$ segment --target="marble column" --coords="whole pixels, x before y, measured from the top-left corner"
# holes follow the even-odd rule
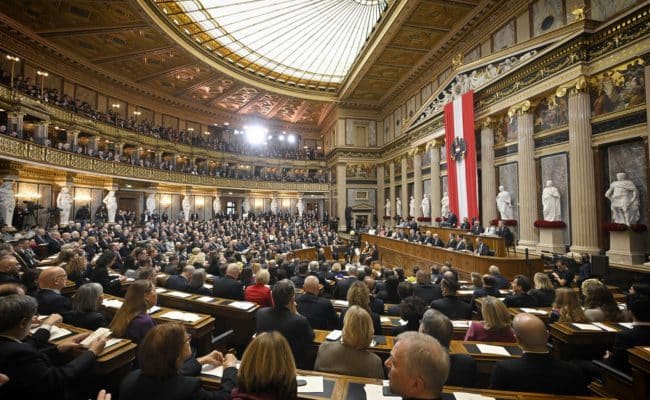
[[[408,175],[407,170],[407,160],[405,155],[401,159],[401,196],[400,194],[402,205],[402,218],[407,219],[409,215],[409,202],[407,180]]]
[[[376,199],[376,213],[378,224],[381,225],[383,224],[383,218],[385,214],[385,207],[384,209],[385,201],[385,186],[384,179],[385,181],[384,172],[384,164],[379,164],[376,166],[377,170],[376,177],[377,175],[377,187],[378,187]]]
[[[159,168],[162,161],[162,156],[163,152],[161,151],[155,151],[155,163],[156,163],[155,167],[158,168]]]
[[[345,211],[347,200],[346,168],[346,166],[343,162],[336,165],[336,177],[337,199],[336,205],[337,215],[339,219],[339,231],[343,231],[347,232],[348,228],[346,224]]]
[[[80,132],[79,130],[70,130],[66,132],[66,141],[71,151],[75,151],[77,150],[78,142],[78,136]]]
[[[395,163],[391,160],[389,163],[389,191],[390,201],[391,206],[390,208],[391,214],[390,216],[392,220],[396,215],[396,195],[395,172]],[[393,225],[389,220],[388,223],[389,225]]]
[[[87,145],[87,149],[93,151],[93,155],[97,153],[98,143],[97,145],[98,137],[96,136],[92,136],[88,138]]]
[[[422,216],[421,205],[423,194],[422,169],[422,158],[419,148],[413,156],[414,166],[414,189],[413,193],[415,200],[415,213],[414,217],[417,222],[417,218]]]
[[[485,227],[489,226],[490,221],[497,218],[497,212],[495,204],[496,189],[497,189],[495,169],[494,134],[492,121],[485,121],[481,130],[481,184],[482,224]]]
[[[48,135],[49,126],[49,122],[44,121],[37,124],[34,135],[34,142],[38,144],[45,145],[47,146],[52,144],[48,144],[49,134]]]
[[[441,198],[442,196],[441,192],[440,169],[440,148],[436,143],[428,149],[431,153],[431,214],[432,222],[435,221],[435,218],[440,217],[441,211]]]
[[[10,135],[12,131],[16,131],[19,139],[24,139],[23,132],[23,127],[25,112],[14,112],[12,113],[8,113],[8,125],[7,130]]]
[[[116,142],[115,145],[115,155],[119,155],[119,160],[122,161],[123,159],[124,149],[125,143],[121,142]]]
[[[597,232],[599,228],[599,219],[595,216],[596,204],[596,197],[594,160],[592,146],[592,141],[590,97],[588,93],[580,91],[574,91],[568,97],[569,133],[569,169],[571,193],[570,200],[571,212],[571,230],[572,244],[570,250],[577,253],[584,252],[598,255],[599,251]]]
[[[519,246],[525,248],[536,249],[537,243],[538,242],[534,225],[534,221],[537,220],[537,193],[534,151],[534,139],[533,114],[527,112],[517,115],[518,137],[518,155],[519,181],[519,194],[518,198],[519,204]]]

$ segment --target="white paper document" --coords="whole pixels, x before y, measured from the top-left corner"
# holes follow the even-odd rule
[[[108,339],[105,346],[105,349],[117,344],[121,342],[122,340],[123,339],[115,338],[110,338],[112,339]]]
[[[406,321],[400,318],[400,320],[398,321],[400,325],[400,326],[404,326],[408,324],[408,321]]]
[[[118,309],[122,307],[123,301],[115,299],[105,299],[102,302],[103,307],[112,308]]]
[[[454,398],[457,400],[495,400],[495,398],[478,394],[463,392],[453,392]]]
[[[455,328],[469,328],[471,321],[465,320],[452,320],[452,326]]]
[[[158,294],[167,292],[167,289],[161,288],[156,288],[156,291]]]
[[[232,302],[227,305],[238,309],[247,310],[254,307],[257,304],[255,303],[243,301],[234,301]]]
[[[366,396],[366,400],[400,400],[403,398],[400,396],[385,396],[383,393],[383,386],[375,384],[364,384],[364,389]]]
[[[169,311],[159,316],[162,318],[164,318],[188,322],[194,322],[199,321],[201,317],[197,314],[178,311]]]
[[[208,296],[203,296],[196,298],[196,301],[204,302],[208,303],[210,302],[214,302],[215,300],[215,298]]]
[[[209,364],[203,364],[201,373],[205,375],[215,376],[216,377],[221,378],[223,375],[224,368],[223,366],[219,366],[217,367],[213,365]],[[238,370],[239,368],[240,362],[237,362],[236,367]]]
[[[333,303],[334,305],[342,307],[347,307],[349,306],[349,302],[344,300],[334,300]]]
[[[541,315],[546,315],[549,313],[543,310],[539,310],[534,308],[526,308],[522,307],[520,308],[523,312],[527,313]]]
[[[619,323],[619,325],[623,327],[628,329],[632,329],[633,327],[632,323]]]
[[[99,328],[93,332],[83,340],[80,344],[85,347],[89,347],[92,342],[98,339],[103,339],[108,338],[112,332],[107,328],[102,327],[100,328]]]
[[[50,330],[50,334],[49,341],[53,341],[58,339],[72,334],[72,332],[64,328],[62,328],[52,325]],[[34,334],[39,328],[40,330],[40,326],[36,326],[38,327],[33,328],[30,330],[31,334]]]
[[[297,376],[296,378],[299,380],[305,380],[307,385],[302,386],[298,386],[298,393],[319,393],[323,392],[324,388],[323,376]]]
[[[472,295],[474,291],[472,290],[458,290],[457,293],[459,295]]]
[[[506,356],[510,356],[510,354],[506,349],[505,347],[485,344],[478,344],[476,345],[480,352],[484,354],[493,354]]]
[[[213,285],[211,284],[207,284],[207,283],[202,286],[209,289],[212,289],[213,287]]]
[[[599,327],[594,325],[594,324],[574,323],[572,325],[577,328],[581,330],[597,331],[601,331],[603,330]]]
[[[380,323],[385,324],[390,324],[392,323],[390,318],[386,316],[381,316],[380,319]]]
[[[611,332],[618,332],[618,330],[616,329],[599,322],[595,322],[592,324],[606,331]]]
[[[148,314],[152,314],[161,310],[161,307],[155,305],[153,306],[147,310],[147,312]]]
[[[166,293],[166,295],[167,295],[180,298],[186,298],[192,296],[192,294],[188,293],[181,292],[175,291],[171,291]]]
[[[332,341],[336,341],[340,339],[342,335],[342,331],[340,330],[332,330],[326,337],[326,339]]]

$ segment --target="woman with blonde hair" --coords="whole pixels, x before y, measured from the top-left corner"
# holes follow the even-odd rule
[[[270,287],[268,286],[270,279],[270,274],[268,270],[261,268],[255,277],[255,284],[245,288],[245,300],[251,302],[257,303],[261,307],[273,307],[273,300]]]
[[[558,288],[556,291],[556,297],[553,305],[553,309],[549,318],[549,324],[556,322],[586,323],[590,322],[581,307],[577,293],[570,288]]]
[[[320,345],[317,356],[314,369],[320,371],[348,375],[382,379],[384,375],[381,359],[375,354],[367,350],[373,339],[374,332],[372,320],[366,310],[356,305],[350,307],[345,314],[341,341],[325,342]]]
[[[485,296],[482,301],[481,313],[483,317],[483,321],[473,321],[470,325],[464,339],[466,341],[517,342],[511,326],[511,317],[505,304],[500,300],[492,296]]]
[[[371,311],[370,306],[370,292],[366,284],[362,281],[358,281],[353,283],[348,291],[347,295],[348,307],[358,306],[368,312],[373,322],[373,329],[377,332],[381,332],[381,324],[379,315]],[[339,323],[339,328],[342,328],[344,324],[344,318],[348,309],[344,309],[340,314]]]
[[[545,274],[540,272],[536,272],[534,276],[534,289],[529,290],[528,294],[536,299],[537,305],[539,307],[551,307],[555,298],[555,289],[550,278]]]
[[[293,400],[297,399],[296,367],[290,346],[285,338],[278,332],[274,331],[260,334],[247,346],[242,358],[237,377],[237,387],[231,391],[231,400]]]

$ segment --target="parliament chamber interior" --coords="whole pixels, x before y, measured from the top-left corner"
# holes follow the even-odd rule
[[[649,154],[650,0],[2,0],[0,10],[0,399],[337,400],[452,399],[462,400],[650,399],[650,159]]]

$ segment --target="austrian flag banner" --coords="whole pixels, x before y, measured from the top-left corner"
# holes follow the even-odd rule
[[[449,208],[457,215],[460,222],[465,217],[473,218],[478,217],[478,195],[476,149],[475,143],[473,97],[473,91],[470,91],[444,106],[445,135],[447,154],[448,188]]]

